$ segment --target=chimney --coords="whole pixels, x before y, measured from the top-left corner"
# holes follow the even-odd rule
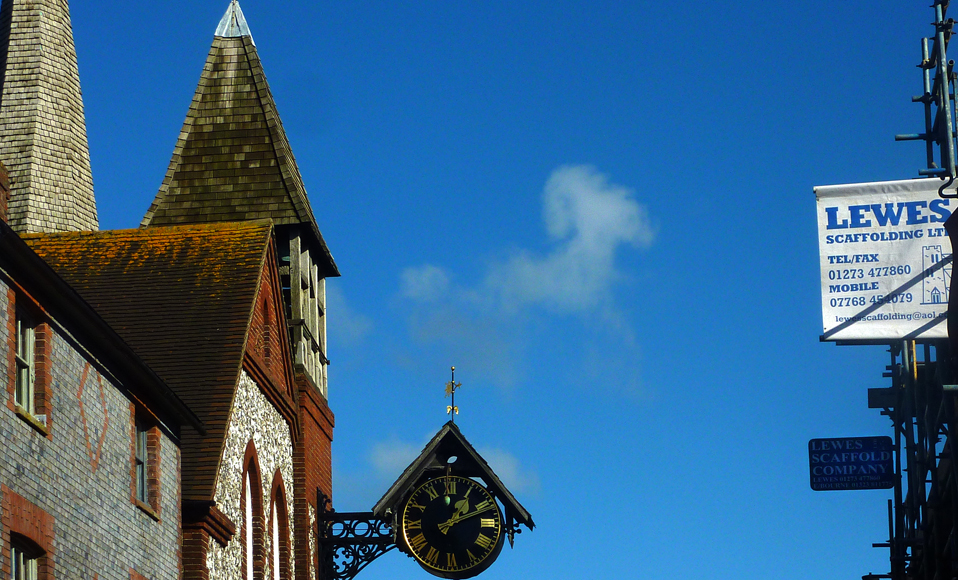
[[[7,222],[10,193],[10,188],[8,172],[7,168],[0,161],[0,221]]]

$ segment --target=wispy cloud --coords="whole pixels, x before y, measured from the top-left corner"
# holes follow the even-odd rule
[[[527,251],[519,251],[505,262],[492,267],[486,280],[486,285],[497,292],[506,306],[515,307],[525,304],[540,304],[571,312],[580,312],[592,309],[609,299],[609,293],[621,276],[616,265],[616,254],[621,246],[646,247],[653,243],[654,233],[646,209],[635,200],[635,191],[610,183],[607,177],[590,166],[565,166],[554,171],[544,187],[543,214],[546,229],[553,247],[550,253],[540,256]]]
[[[428,438],[420,444],[411,443],[394,438],[388,440],[375,443],[369,455],[369,461],[376,474],[377,478],[396,478],[422,451],[428,441]]]
[[[538,473],[522,465],[517,457],[506,450],[495,448],[479,448],[478,452],[484,458],[507,488],[516,494],[527,494],[537,496],[541,488]]]
[[[619,258],[625,248],[649,248],[656,234],[647,211],[631,188],[616,184],[590,165],[559,167],[547,180],[542,193],[543,222],[548,244],[546,251],[535,252],[521,248],[487,266],[475,286],[457,284],[454,274],[434,264],[407,267],[401,272],[400,293],[407,301],[411,337],[418,343],[431,345],[427,356],[434,356],[439,345],[441,355],[475,371],[474,376],[508,388],[521,379],[524,371],[516,361],[522,360],[530,329],[541,325],[547,313],[579,316],[594,334],[613,338],[625,360],[610,361],[634,366],[638,354],[634,331],[621,315],[614,298],[616,288],[631,276]],[[632,391],[637,380],[633,375]],[[589,347],[582,343],[580,351]]]
[[[443,298],[447,295],[450,287],[449,275],[441,268],[430,264],[417,267],[404,269],[401,275],[401,292],[404,297],[419,301],[431,301]]]
[[[326,289],[327,311],[335,319],[336,331],[333,337],[336,341],[340,341],[345,345],[354,345],[359,343],[370,333],[373,328],[372,320],[367,316],[357,312],[350,307],[341,289],[333,283],[327,282]]]
[[[429,441],[428,436],[420,443],[404,441],[394,437],[374,444],[369,454],[369,463],[374,473],[374,480],[382,482],[383,486],[391,484],[420,453]],[[484,447],[477,450],[510,491],[519,494],[537,494],[540,490],[540,479],[536,472],[523,465],[515,455],[505,449]]]

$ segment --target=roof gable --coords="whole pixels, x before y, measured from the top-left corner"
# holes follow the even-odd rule
[[[79,292],[196,414],[207,428],[206,436],[185,432],[183,439],[183,499],[210,499],[237,382],[242,366],[253,311],[266,264],[272,231],[270,221],[261,221],[47,235],[25,236],[25,241]]]

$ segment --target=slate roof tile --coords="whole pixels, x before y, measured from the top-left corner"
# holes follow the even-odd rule
[[[301,176],[286,135],[248,28],[241,27],[233,31],[245,36],[215,37],[164,180],[156,197],[141,223],[144,227],[189,222],[209,222],[254,219],[267,213],[277,226],[304,224],[313,234],[325,259],[318,260],[325,276],[338,276],[339,272],[318,228]]]

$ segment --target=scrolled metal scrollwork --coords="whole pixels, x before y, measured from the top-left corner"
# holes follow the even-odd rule
[[[318,503],[320,510],[317,516],[317,538],[319,557],[319,580],[351,580],[364,568],[375,559],[396,547],[392,528],[389,522],[375,516],[370,512],[336,512],[328,507],[329,499],[319,491]]]

